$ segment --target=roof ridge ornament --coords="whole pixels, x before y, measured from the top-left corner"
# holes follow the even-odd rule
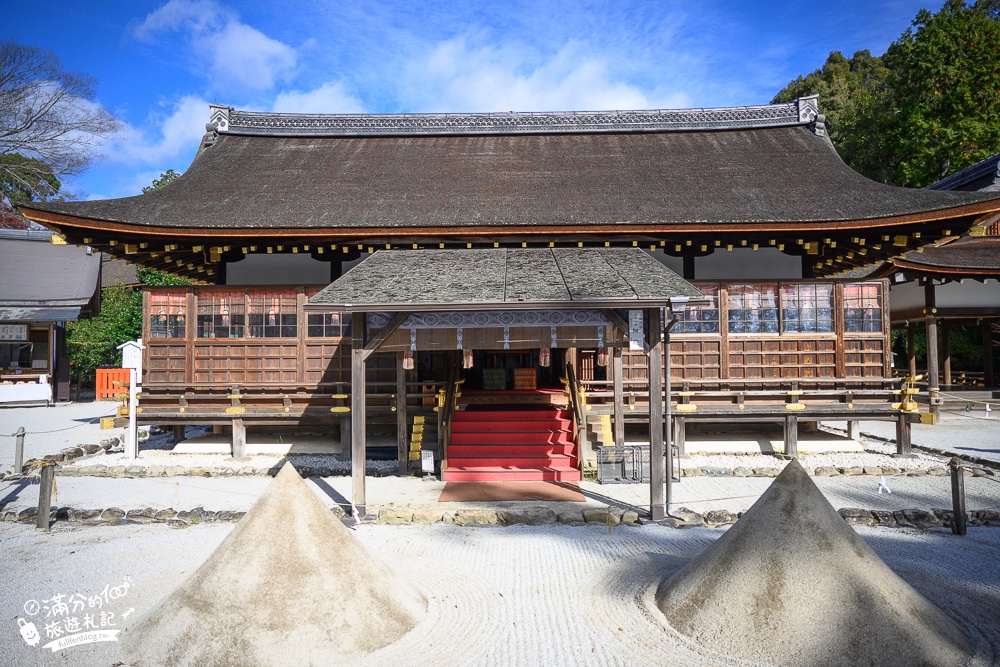
[[[736,129],[809,125],[819,117],[816,95],[785,103],[753,106],[710,108],[594,111],[406,114],[295,114],[243,111],[220,105],[211,105],[211,123],[219,134],[278,136],[396,136],[591,133],[648,132]]]

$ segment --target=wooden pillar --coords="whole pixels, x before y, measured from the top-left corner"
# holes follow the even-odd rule
[[[985,387],[990,388],[995,386],[993,358],[992,331],[990,320],[982,319],[981,324],[982,350],[984,366],[984,381]]]
[[[943,385],[950,390],[952,383],[950,349],[949,328],[946,320],[940,320],[941,347],[941,357],[943,373]]]
[[[798,458],[798,416],[790,414],[785,416],[784,433],[784,454],[789,457]]]
[[[45,461],[39,471],[40,478],[38,507],[36,517],[36,528],[47,531],[50,529],[51,500],[53,485],[55,466],[56,463]]]
[[[241,418],[234,418],[232,424],[232,458],[241,458],[246,456],[246,431],[244,423]]]
[[[644,312],[649,321],[648,328],[650,339],[647,343],[649,347],[648,357],[649,401],[650,469],[650,513],[652,521],[661,521],[666,518],[665,476],[663,430],[662,373],[662,355],[659,343],[661,326],[660,308],[650,308]]]
[[[686,455],[686,418],[676,414],[673,418],[674,424],[674,443],[678,449],[678,455],[682,457]]]
[[[366,453],[366,367],[365,344],[367,325],[367,317],[365,313],[355,313],[352,319],[351,382],[351,428],[352,504],[361,518],[366,514],[366,485],[365,475]]]
[[[398,463],[397,476],[404,476],[408,475],[409,453],[406,372],[403,366],[404,352],[396,352],[396,415],[397,429]]]
[[[907,322],[907,349],[908,369],[910,377],[914,377],[916,374],[916,365],[915,344],[914,340],[915,332],[915,324],[911,322]]]
[[[614,444],[619,447],[624,445],[623,374],[623,369],[622,348],[617,346],[613,348],[613,354],[611,359],[613,379],[613,422]]]
[[[173,436],[175,444],[179,443],[185,439],[185,425],[173,425]]]
[[[854,440],[858,440],[860,436],[860,422],[856,420],[852,420],[847,422],[847,438]]]
[[[925,295],[926,331],[927,339],[926,344],[928,384],[928,397],[930,408],[930,413],[936,417],[940,415],[938,337],[938,328],[936,314],[936,303],[933,279],[929,279],[925,285]]]
[[[908,419],[908,413],[900,413],[896,423],[896,439],[897,447],[896,456],[901,457],[912,457],[911,438],[911,425]]]

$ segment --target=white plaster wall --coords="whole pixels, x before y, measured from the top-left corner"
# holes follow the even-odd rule
[[[755,251],[749,248],[735,248],[731,251],[717,248],[711,255],[695,258],[695,279],[700,280],[778,279],[802,279],[802,259],[798,256],[788,255],[774,248],[764,247]]]
[[[918,285],[916,281],[906,283],[894,284],[890,283],[890,292],[889,296],[890,306],[890,311],[899,311],[924,308],[924,288]]]
[[[935,286],[935,294],[937,305],[943,307],[1000,307],[1000,281],[990,280],[983,283],[970,280],[965,280],[960,283],[953,282]]]
[[[330,283],[330,263],[313,259],[309,254],[249,254],[241,261],[227,264],[226,273],[226,284],[235,285],[305,285],[320,284],[325,285]]]
[[[965,280],[961,282],[951,282],[935,286],[935,298],[937,306],[943,308],[955,308],[1000,307],[1000,281],[990,279],[984,283],[971,280]],[[895,311],[924,308],[924,288],[913,281],[890,286],[890,308]]]

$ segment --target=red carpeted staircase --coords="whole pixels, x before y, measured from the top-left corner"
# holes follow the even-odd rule
[[[495,405],[485,409],[469,409],[455,412],[452,422],[452,433],[448,451],[447,467],[442,474],[443,481],[580,481],[581,475],[577,465],[577,459],[569,411],[555,407],[534,408],[533,406]]]

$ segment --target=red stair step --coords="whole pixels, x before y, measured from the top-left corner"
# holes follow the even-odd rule
[[[556,444],[573,444],[571,431],[546,431],[548,432],[516,433],[490,432],[486,433],[476,432],[453,432],[451,445],[543,445]]]
[[[456,456],[449,451],[448,463],[449,467],[464,468],[512,468],[521,469],[544,468],[571,468],[575,457],[568,455],[537,455],[515,456],[500,456],[485,454],[470,456]]]
[[[582,477],[580,471],[576,469],[520,469],[514,470],[502,468],[454,468],[450,466],[442,473],[442,481],[580,481]]]
[[[516,457],[527,456],[543,456],[555,454],[569,456],[574,454],[575,444],[571,443],[565,443],[534,445],[493,445],[489,447],[483,447],[472,444],[462,445],[453,443],[448,449],[449,458],[476,456],[484,456],[484,455],[501,457],[506,456]]]
[[[468,421],[452,420],[452,432],[456,433],[465,432],[502,432],[506,433],[550,431],[555,430],[571,430],[571,424],[570,420],[522,421],[515,420],[507,421]]]

